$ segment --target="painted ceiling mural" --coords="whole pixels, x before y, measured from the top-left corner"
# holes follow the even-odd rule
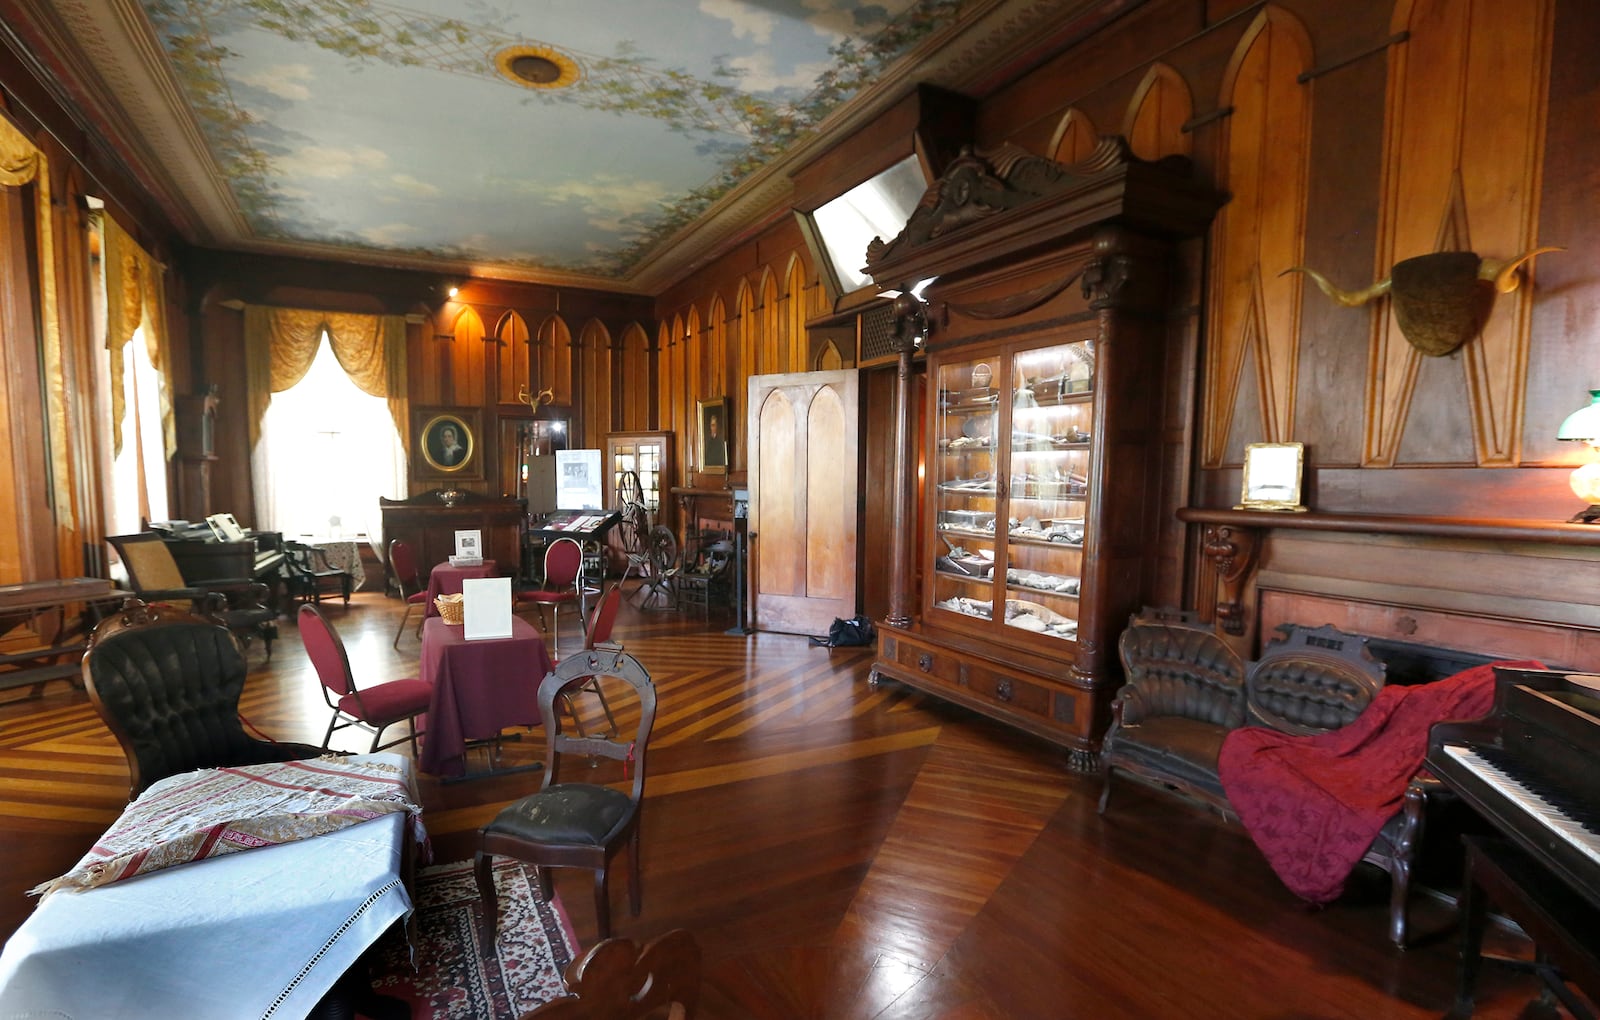
[[[141,0],[248,230],[259,237],[618,279],[752,172],[778,157],[930,34],[958,20],[970,0],[414,0],[404,6],[383,0]]]

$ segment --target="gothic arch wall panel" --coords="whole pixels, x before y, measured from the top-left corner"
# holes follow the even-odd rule
[[[1232,197],[1214,223],[1210,327],[1211,345],[1206,374],[1202,444],[1204,466],[1221,465],[1232,433],[1239,442],[1292,440],[1302,285],[1298,274],[1282,276],[1282,271],[1299,263],[1304,241],[1310,111],[1308,88],[1296,79],[1311,66],[1312,48],[1301,22],[1271,5],[1258,15],[1238,44],[1226,74],[1219,105],[1234,110],[1225,123],[1221,162],[1222,186]],[[1236,419],[1236,397],[1246,372],[1253,377],[1260,412],[1250,420]]]
[[[1437,251],[1462,250],[1501,260],[1535,247],[1552,1],[1546,0],[1509,4],[1455,0],[1399,0],[1392,28],[1410,35],[1390,58],[1384,147],[1385,159],[1376,276],[1381,279],[1396,261]],[[1531,287],[1498,296],[1480,334],[1459,348],[1458,359],[1466,381],[1478,465],[1509,466],[1518,462],[1528,346]],[[1368,390],[1366,465],[1394,466],[1410,418],[1422,355],[1402,336],[1388,300],[1376,312]]]

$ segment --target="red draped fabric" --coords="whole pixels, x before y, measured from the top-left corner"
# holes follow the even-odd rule
[[[1251,725],[1230,732],[1219,755],[1219,776],[1229,800],[1247,830],[1289,890],[1312,903],[1326,903],[1340,896],[1349,875],[1385,824],[1401,808],[1407,784],[1423,765],[1430,727],[1439,721],[1477,719],[1494,707],[1494,666],[1545,668],[1535,661],[1515,661],[1481,665],[1428,685],[1383,687],[1362,715],[1342,729],[1306,736]]]

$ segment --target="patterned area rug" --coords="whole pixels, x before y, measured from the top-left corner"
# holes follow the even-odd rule
[[[417,940],[414,968],[405,941],[394,931],[384,939],[374,960],[371,986],[377,994],[409,1003],[413,1020],[457,1018],[464,1020],[511,1020],[564,992],[561,975],[571,960],[577,943],[558,897],[542,902],[531,868],[501,858],[494,867],[500,912],[498,934],[490,946],[470,860],[421,869],[417,893]]]

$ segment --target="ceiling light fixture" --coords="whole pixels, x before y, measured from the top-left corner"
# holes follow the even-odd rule
[[[576,59],[568,54],[547,45],[516,45],[505,48],[494,55],[495,66],[502,77],[519,86],[536,89],[556,89],[570,87],[583,78],[582,70]]]

